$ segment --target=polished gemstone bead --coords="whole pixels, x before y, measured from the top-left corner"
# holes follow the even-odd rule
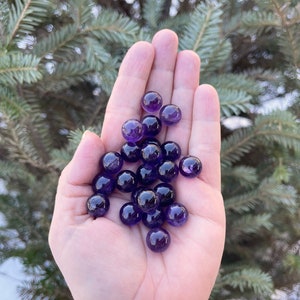
[[[197,157],[191,156],[186,156],[181,159],[179,163],[179,170],[182,175],[186,177],[190,177],[190,178],[198,176],[201,173],[202,169],[202,165],[201,161]]]
[[[174,161],[178,159],[181,155],[181,149],[179,145],[175,142],[171,141],[167,141],[161,145],[162,153],[163,153],[163,157],[165,160],[169,160]]]
[[[153,190],[149,188],[146,188],[139,191],[136,198],[138,207],[140,208],[142,212],[149,213],[153,212],[158,208],[159,204],[159,200],[156,194]]]
[[[147,164],[144,164],[140,165],[136,171],[136,175],[139,183],[143,185],[150,185],[155,182],[158,178],[158,176],[157,169],[155,165],[149,164],[145,163]]]
[[[92,188],[94,192],[94,193],[98,193],[108,195],[112,193],[115,187],[115,179],[110,175],[106,173],[101,173],[97,175],[96,175],[93,180],[92,183]]]
[[[162,98],[160,94],[154,91],[150,91],[146,93],[145,93],[141,100],[141,105],[144,110],[151,113],[151,112],[155,112],[157,111],[161,108],[162,104]]]
[[[169,205],[166,211],[166,220],[170,225],[178,227],[179,226],[181,226],[187,222],[188,218],[188,211],[184,205],[176,202],[170,205]]]
[[[153,228],[160,227],[164,224],[165,218],[164,214],[162,210],[162,209],[157,208],[154,212],[150,213],[143,213],[142,216],[142,221],[145,226],[149,228]]]
[[[131,142],[136,142],[142,139],[143,137],[144,127],[140,121],[135,119],[130,119],[126,121],[125,121],[123,125],[122,126],[122,134],[126,141]]]
[[[162,228],[152,228],[148,233],[146,237],[146,243],[149,249],[155,252],[162,252],[166,250],[169,247],[171,239],[170,240],[170,235],[168,231]]]
[[[160,203],[160,207],[165,207],[173,203],[176,199],[176,193],[174,188],[171,184],[163,182],[158,184],[154,187],[154,190],[159,199]]]
[[[163,161],[158,167],[158,177],[161,181],[165,182],[169,182],[171,181],[178,176],[178,167],[173,161],[167,160],[165,161]]]
[[[176,105],[172,104],[168,104],[168,105],[163,106],[160,111],[160,119],[162,123],[168,126],[173,125],[177,123],[181,120],[181,112],[180,108]]]
[[[136,144],[132,142],[126,142],[126,143],[122,145],[121,150],[120,152],[123,159],[128,162],[137,162],[140,158],[140,151],[141,153],[140,147]]]
[[[159,163],[162,159],[162,151],[160,146],[155,143],[149,142],[144,142],[142,147],[141,148],[141,157],[144,162],[148,163],[155,164]]]
[[[162,126],[162,124],[159,118],[153,115],[147,115],[142,119],[142,123],[144,126],[144,136],[148,137],[152,137],[157,135],[161,130]]]
[[[86,205],[88,214],[94,218],[96,218],[104,216],[108,211],[110,206],[110,202],[107,196],[100,194],[94,194],[87,199]]]
[[[134,172],[133,172],[129,170],[123,170],[117,175],[116,180],[116,188],[122,192],[128,193],[134,191],[137,185],[137,178]]]
[[[138,223],[141,220],[142,216],[140,209],[133,203],[131,202],[127,202],[129,203],[125,203],[121,208],[119,213],[120,219],[125,225],[134,225]]]
[[[110,152],[105,153],[100,160],[100,166],[103,172],[109,173],[110,174],[114,174],[120,171],[123,165],[123,159],[119,153],[114,151],[110,151]]]

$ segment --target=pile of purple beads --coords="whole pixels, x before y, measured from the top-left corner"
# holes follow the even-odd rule
[[[187,156],[181,157],[181,148],[175,141],[167,141],[161,144],[156,138],[162,129],[162,125],[171,126],[178,123],[181,119],[181,111],[179,107],[173,104],[163,105],[162,97],[157,92],[149,91],[141,98],[141,105],[144,111],[151,113],[140,120],[134,119],[127,120],[122,127],[122,134],[126,142],[122,145],[120,152],[112,151],[105,153],[100,160],[100,172],[95,177],[92,182],[93,195],[87,199],[87,212],[94,218],[105,216],[110,206],[109,196],[115,189],[124,193],[131,193],[131,200],[122,206],[119,213],[120,219],[125,225],[131,226],[141,222],[150,229],[146,237],[146,244],[153,252],[161,252],[167,249],[170,243],[170,233],[162,227],[165,222],[172,226],[180,226],[186,223],[188,216],[188,211],[185,206],[176,201],[176,191],[170,183],[180,174],[191,178],[198,176],[203,168],[200,160],[193,156]],[[122,169],[124,162],[133,163],[140,163],[134,172],[128,169]],[[159,111],[159,118],[154,114]]]

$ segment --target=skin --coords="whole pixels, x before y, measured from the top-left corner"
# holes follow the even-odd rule
[[[54,212],[49,235],[49,243],[54,257],[75,299],[204,299],[208,299],[217,276],[223,251],[225,235],[225,216],[222,196],[220,192],[220,117],[218,95],[214,88],[208,84],[199,85],[200,60],[195,52],[188,50],[178,52],[178,39],[175,33],[169,30],[161,30],[153,38],[152,43],[139,41],[129,49],[123,61],[108,104],[100,137],[89,131],[85,132],[79,145],[72,159],[62,172],[58,185]],[[144,114],[140,107],[140,98],[147,90],[154,90],[160,93],[164,100],[164,104],[171,103],[177,104],[182,109],[182,120],[176,125],[163,130],[159,136],[160,141],[173,140],[180,144],[183,156],[189,154],[200,158],[204,168],[197,178],[191,179],[179,176],[174,183],[178,201],[186,206],[189,212],[188,222],[181,227],[164,226],[171,234],[171,244],[164,253],[155,253],[148,249],[145,243],[147,229],[141,224],[131,227],[124,226],[119,219],[119,208],[131,198],[129,194],[114,192],[110,197],[111,207],[105,217],[94,219],[88,216],[86,209],[86,199],[93,193],[90,184],[93,178],[99,171],[99,159],[106,151],[119,150],[124,141],[120,130],[123,122],[131,118],[141,118]]]

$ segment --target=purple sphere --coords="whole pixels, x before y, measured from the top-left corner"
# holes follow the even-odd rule
[[[137,185],[137,178],[134,172],[133,172],[129,170],[122,170],[117,176],[116,181],[116,188],[122,192],[127,193],[134,191]]]
[[[191,156],[186,156],[181,159],[179,163],[179,170],[182,175],[186,177],[192,178],[197,176],[201,173],[202,169],[202,165],[201,161],[197,157]]]
[[[167,223],[173,226],[177,226],[175,227],[181,226],[187,222],[188,218],[188,211],[184,205],[175,202],[168,207],[166,211],[166,219]]]
[[[162,124],[159,118],[153,115],[147,115],[142,119],[142,123],[144,126],[144,136],[151,137],[158,135],[161,130],[162,126]]]
[[[162,123],[168,126],[173,125],[177,123],[181,120],[181,112],[180,108],[176,105],[172,104],[168,104],[168,105],[163,106],[160,111],[160,119]]]
[[[162,228],[152,228],[148,233],[146,237],[146,243],[149,249],[153,251],[154,252],[162,252],[166,250],[169,246],[171,241],[169,232]]]
[[[181,149],[179,145],[175,142],[172,141],[168,141],[164,143],[161,146],[162,151],[164,159],[174,161],[178,159],[181,155]]]
[[[112,151],[106,153],[101,157],[100,162],[100,166],[104,172],[108,173],[109,174],[114,174],[120,171],[123,165],[123,160],[121,156],[118,152]]]
[[[88,214],[94,218],[96,218],[104,216],[108,211],[109,210],[110,204],[108,197],[104,195],[100,194],[94,194],[87,199],[86,205]]]
[[[157,208],[154,212],[150,213],[143,213],[142,216],[142,221],[145,226],[149,228],[155,228],[160,227],[164,224],[165,218],[164,214],[162,210],[162,209]]]
[[[110,175],[105,173],[101,173],[97,175],[96,175],[93,180],[92,183],[92,188],[94,192],[94,193],[98,193],[108,195],[112,193],[115,187],[115,182],[114,178]]]
[[[156,92],[152,91],[148,91],[150,92],[145,93],[141,100],[141,105],[143,109],[147,112],[155,112],[159,110],[161,108],[162,104],[162,98],[160,94]]]
[[[142,217],[141,212],[135,204],[131,202],[127,202],[129,203],[125,203],[121,208],[119,213],[120,219],[121,220],[123,224],[131,226],[136,224],[140,221]]]
[[[137,162],[140,158],[140,147],[134,143],[132,142],[127,142],[121,146],[121,155],[124,160],[128,162]]]
[[[178,172],[178,167],[173,161],[167,160],[165,161],[163,161],[158,167],[158,177],[161,181],[165,182],[169,182],[176,178],[178,176],[179,170]]]
[[[159,199],[160,203],[160,207],[165,207],[175,202],[176,197],[176,193],[174,188],[171,184],[162,182],[164,183],[162,183],[157,184],[154,188],[154,190]]]
[[[145,189],[140,190],[137,194],[136,198],[137,204],[141,211],[145,213],[151,213],[155,211],[158,208],[159,204],[159,200],[156,194],[153,190],[149,188],[145,188]]]
[[[130,119],[126,121],[125,121],[123,125],[122,126],[122,134],[126,141],[127,140],[129,142],[136,142],[142,139],[143,137],[144,131],[144,127],[142,123],[138,120],[134,119]]]

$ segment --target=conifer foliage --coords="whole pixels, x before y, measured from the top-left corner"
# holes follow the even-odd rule
[[[0,229],[0,263],[11,256],[20,258],[31,278],[21,286],[19,291],[22,299],[72,299],[48,249],[47,238],[57,181],[60,172],[69,160],[85,127],[99,132],[106,103],[116,77],[119,64],[127,49],[138,39],[149,40],[158,29],[169,28],[179,33],[180,49],[193,49],[201,58],[201,82],[213,84],[220,94],[222,126],[222,187],[227,217],[227,239],[220,274],[212,294],[211,299],[269,299],[275,289],[290,289],[300,278],[299,166],[300,134],[299,125],[300,9],[297,1],[270,0],[262,1],[184,1],[176,2],[159,0],[133,1],[101,1],[83,0],[65,1],[3,0],[0,5],[0,181],[4,187],[0,192],[0,210],[6,220]],[[279,104],[279,108],[261,109],[274,100]]]

